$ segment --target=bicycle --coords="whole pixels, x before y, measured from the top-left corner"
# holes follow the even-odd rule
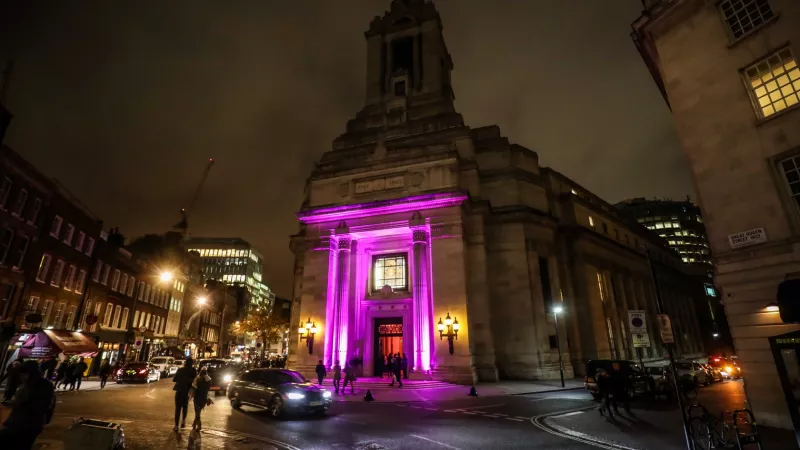
[[[734,449],[743,450],[743,446],[754,444],[761,450],[761,445],[753,415],[749,410],[735,410],[732,415],[732,422],[728,423],[724,421],[724,413],[720,413],[720,419],[715,418],[702,404],[695,404],[688,407],[687,414],[692,442],[695,450],[724,449]],[[740,428],[740,414],[748,416],[741,423],[749,427],[751,432],[743,432]],[[692,413],[696,409],[700,409],[700,414],[693,417]]]

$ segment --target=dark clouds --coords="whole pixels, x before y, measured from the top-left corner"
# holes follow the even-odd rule
[[[291,294],[292,259],[287,238],[296,230],[294,214],[301,201],[304,180],[313,165],[363,103],[365,64],[364,32],[371,18],[388,8],[389,0],[297,1],[44,2],[3,2],[0,11],[0,57],[17,60],[6,105],[16,114],[6,141],[48,174],[58,178],[110,225],[119,225],[128,236],[169,229],[178,219],[177,210],[188,201],[209,156],[218,159],[190,221],[194,235],[242,236],[266,253],[266,280],[283,297]],[[455,63],[454,82],[458,109],[472,127],[497,123],[512,140],[538,151],[541,164],[552,166],[612,202],[631,196],[685,196],[692,189],[667,109],[629,37],[630,24],[640,11],[639,0],[595,1],[438,0],[446,40]]]

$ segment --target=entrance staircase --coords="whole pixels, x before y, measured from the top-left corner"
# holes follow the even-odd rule
[[[464,387],[459,385],[441,381],[427,380],[416,380],[411,379],[407,380],[403,380],[403,390],[428,390],[437,389],[458,388],[463,389]],[[396,383],[394,387],[390,387],[391,379],[387,378],[369,377],[361,377],[354,382],[356,390],[360,391],[373,390],[371,391],[382,390],[399,389]],[[328,376],[323,383],[329,388],[332,383],[332,379]]]

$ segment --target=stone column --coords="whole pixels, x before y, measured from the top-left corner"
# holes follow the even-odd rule
[[[349,296],[351,239],[348,235],[338,237],[338,254],[335,298],[333,312],[334,323],[333,336],[333,364],[337,359],[343,366],[347,360],[349,319]]]
[[[415,324],[414,329],[414,353],[414,370],[426,370],[430,368],[429,364],[432,357],[430,330],[431,324],[429,319],[431,312],[431,303],[428,277],[429,273],[428,264],[429,260],[428,249],[428,231],[422,227],[412,227],[413,253],[413,299]]]

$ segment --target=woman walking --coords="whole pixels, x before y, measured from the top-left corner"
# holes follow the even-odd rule
[[[98,372],[98,375],[100,379],[100,385],[101,389],[104,389],[108,378],[111,372],[111,367],[109,363],[108,359],[104,359]]]
[[[211,378],[208,376],[206,367],[202,367],[192,386],[193,398],[195,415],[193,423],[193,430],[199,431],[202,429],[201,414],[204,407],[213,403],[208,396],[211,385]]]
[[[347,361],[344,369],[345,373],[344,381],[344,385],[342,389],[342,393],[344,393],[349,381],[351,389],[351,394],[354,394],[354,382],[356,378],[354,372],[354,370],[348,361]]]
[[[333,368],[334,373],[333,376],[333,384],[335,388],[335,393],[337,394],[339,393],[342,375],[341,370],[342,372],[341,367],[339,363],[339,361],[336,361]]]

